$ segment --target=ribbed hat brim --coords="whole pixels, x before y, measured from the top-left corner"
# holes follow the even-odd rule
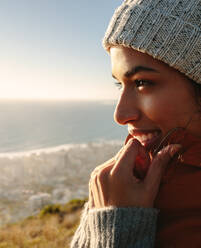
[[[201,5],[201,1],[182,1],[177,0],[173,1],[156,0],[154,1],[149,1],[151,4],[136,4],[136,1],[125,1],[114,13],[103,40],[103,47],[107,50],[114,45],[120,45],[134,49],[148,54],[157,59],[162,61],[183,73],[191,79],[201,84]],[[166,5],[161,7],[156,4],[164,3],[165,1]],[[181,6],[181,2],[183,5],[186,4],[184,12],[184,6]],[[166,3],[172,3],[171,6]],[[141,1],[142,3],[147,1]],[[198,18],[199,22],[197,23]]]

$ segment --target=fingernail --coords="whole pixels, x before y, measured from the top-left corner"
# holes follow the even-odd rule
[[[133,137],[129,134],[126,139],[124,143],[125,146],[131,137],[132,138]]]
[[[175,144],[173,145],[172,145],[169,151],[170,156],[172,157],[183,147],[179,144]]]

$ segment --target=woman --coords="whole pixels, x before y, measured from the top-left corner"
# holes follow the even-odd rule
[[[113,77],[118,80],[117,84],[122,90],[114,114],[115,121],[121,125],[128,125],[128,135],[125,144],[115,157],[99,166],[92,172],[89,184],[89,201],[85,206],[80,225],[72,241],[71,247],[147,247],[201,247],[201,187],[200,183],[201,177],[201,0],[126,0],[115,12],[109,25],[103,41],[104,48],[110,53]]]

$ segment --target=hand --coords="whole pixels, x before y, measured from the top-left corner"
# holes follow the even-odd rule
[[[138,140],[131,138],[127,143],[118,153],[115,157],[107,161],[103,164],[99,166],[92,172],[90,181],[89,182],[89,208],[100,208],[108,206],[125,207],[152,207],[160,185],[161,178],[166,166],[175,153],[181,148],[181,145],[176,144],[167,146],[164,148],[151,160],[149,155],[145,149]],[[140,173],[140,166],[144,165]],[[142,163],[138,164],[139,158]]]

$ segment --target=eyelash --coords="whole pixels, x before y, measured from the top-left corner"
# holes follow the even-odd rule
[[[153,82],[152,82],[148,80],[143,80],[139,79],[141,80],[135,80],[134,82],[137,88],[141,86],[146,86],[144,87],[149,86],[153,85]],[[117,87],[120,91],[122,88],[122,83],[118,82],[114,82],[114,83]],[[139,83],[140,83],[143,82],[143,85],[139,85]]]

